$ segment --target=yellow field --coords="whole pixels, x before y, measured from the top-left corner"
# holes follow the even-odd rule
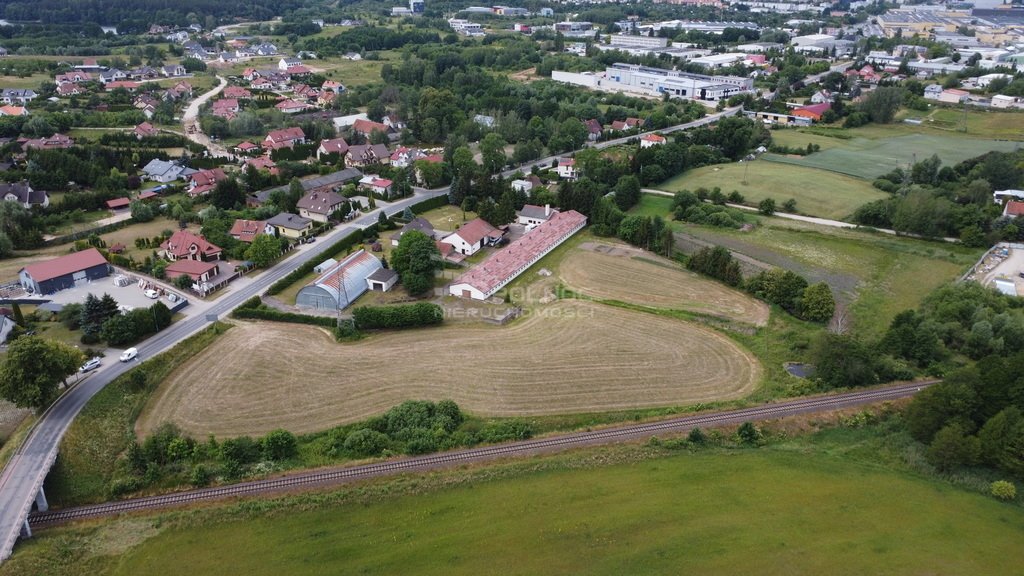
[[[143,436],[161,423],[170,420],[195,437],[257,435],[281,427],[301,434],[371,417],[407,399],[452,399],[471,413],[486,416],[522,416],[621,410],[639,407],[681,405],[738,398],[751,393],[762,373],[756,359],[729,339],[700,325],[579,301],[562,301],[532,309],[527,317],[505,327],[478,325],[403,331],[383,334],[352,344],[338,345],[325,331],[314,327],[273,323],[241,323],[162,383],[136,423]]]
[[[568,255],[559,267],[560,277],[568,287],[587,296],[661,308],[676,309],[723,317],[760,326],[766,324],[770,310],[764,303],[742,293],[683,269],[679,264],[629,246],[588,242]]]

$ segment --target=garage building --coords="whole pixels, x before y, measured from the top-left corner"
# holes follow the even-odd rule
[[[48,261],[31,264],[20,270],[19,275],[19,282],[26,291],[37,294],[51,294],[57,291],[78,286],[109,276],[110,272],[110,267],[107,261],[96,248],[90,248]]]

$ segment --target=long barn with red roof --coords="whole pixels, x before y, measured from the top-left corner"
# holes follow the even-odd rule
[[[459,277],[451,284],[449,291],[451,295],[479,300],[484,300],[490,297],[543,257],[576,233],[586,225],[586,216],[576,211],[571,210],[564,212],[555,212],[549,219],[480,264]]]

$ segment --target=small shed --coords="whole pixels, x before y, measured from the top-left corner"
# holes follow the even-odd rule
[[[370,291],[377,291],[386,292],[391,289],[398,280],[399,276],[395,271],[390,269],[380,268],[367,277],[367,284]]]

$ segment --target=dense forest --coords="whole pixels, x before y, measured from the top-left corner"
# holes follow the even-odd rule
[[[119,26],[119,32],[134,32],[145,31],[151,23],[185,25],[193,23],[208,25],[207,17],[212,17],[216,23],[237,19],[267,20],[291,11],[309,2],[302,0],[13,0],[0,0],[0,16],[10,21],[41,21],[47,24],[76,23],[88,23]]]

